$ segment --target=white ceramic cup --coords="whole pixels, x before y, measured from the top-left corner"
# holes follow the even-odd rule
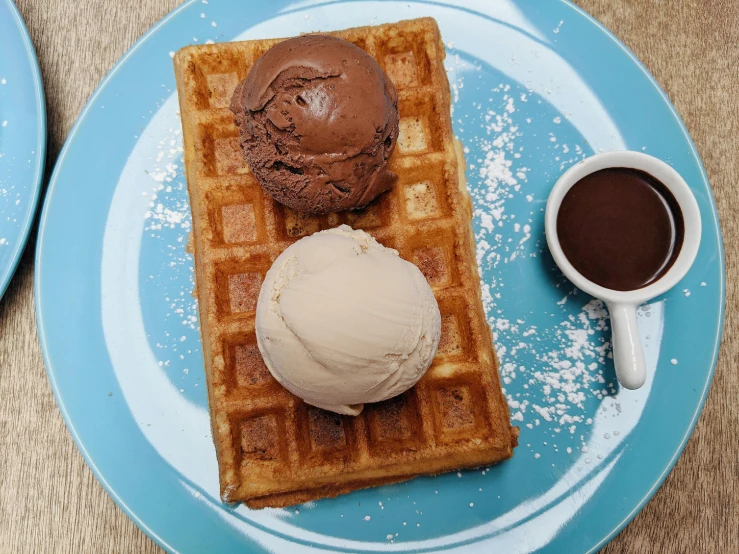
[[[622,386],[628,389],[636,389],[642,386],[646,379],[645,359],[637,327],[636,310],[639,305],[669,290],[687,273],[697,254],[701,236],[701,216],[696,199],[685,181],[671,166],[656,158],[642,153],[629,151],[615,151],[595,155],[580,161],[563,174],[553,187],[546,206],[545,227],[547,242],[555,262],[570,281],[583,291],[606,302],[611,318],[613,358],[617,377]],[[674,196],[681,210],[684,223],[684,237],[682,246],[677,258],[669,270],[660,279],[645,287],[630,291],[619,291],[605,288],[587,279],[576,270],[564,254],[557,235],[557,217],[563,199],[570,188],[587,175],[606,168],[631,168],[646,172],[662,183]]]

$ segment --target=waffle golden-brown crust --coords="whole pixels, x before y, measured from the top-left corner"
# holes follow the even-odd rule
[[[228,107],[232,91],[258,57],[278,40],[264,40],[186,47],[174,57],[184,135],[185,159],[193,221],[196,279],[213,436],[218,457],[222,500],[247,502],[250,507],[284,506],[363,488],[466,467],[480,467],[511,457],[519,431],[512,427],[498,378],[497,363],[481,300],[471,222],[471,206],[463,181],[463,161],[452,135],[449,86],[443,66],[444,50],[435,20],[426,18],[332,33],[353,42],[376,58],[399,90],[400,136],[389,168],[400,176],[397,186],[361,211],[315,216],[297,214],[273,201],[260,187],[244,163],[238,144],[238,132]],[[256,300],[263,277],[276,257],[299,237],[343,223],[366,230],[420,268],[435,291],[442,316],[442,339],[433,365],[418,385],[399,397],[366,407],[359,417],[341,416],[310,407],[281,387],[269,374],[257,349],[254,327]]]

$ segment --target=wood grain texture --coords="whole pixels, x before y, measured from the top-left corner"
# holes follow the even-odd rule
[[[702,417],[682,457],[653,500],[603,552],[636,554],[667,553],[739,553],[739,316],[739,250],[739,103],[739,2],[732,0],[629,0],[578,0],[578,4],[606,25],[635,52],[655,76],[678,109],[694,139],[708,171],[720,213],[726,249],[727,283],[726,325],[718,370]],[[17,273],[0,304],[0,553],[161,552],[114,504],[86,466],[65,427],[47,381],[37,337],[33,305],[33,235]],[[46,167],[51,168],[74,121],[97,84],[126,49],[155,22],[178,4],[178,0],[142,0],[130,3],[95,0],[17,0],[38,52],[46,90],[49,127],[49,153]]]

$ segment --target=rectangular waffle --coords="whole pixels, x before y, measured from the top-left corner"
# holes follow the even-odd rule
[[[330,33],[353,42],[376,59],[396,85],[399,93],[400,135],[389,168],[400,176],[397,185],[363,210],[318,216],[298,214],[273,201],[260,187],[243,160],[232,114],[228,108],[233,90],[259,56],[279,40],[261,40],[185,47],[174,58],[183,129],[186,168],[193,221],[195,269],[212,428],[219,464],[221,497],[226,502],[245,501],[252,508],[283,506],[459,468],[478,467],[509,458],[517,442],[518,428],[512,428],[498,377],[497,363],[482,303],[471,222],[471,203],[464,184],[464,162],[452,136],[449,86],[443,65],[444,51],[436,21],[428,18]],[[363,229],[419,267],[431,285],[442,313],[442,338],[433,365],[417,385],[403,395],[381,403],[367,405],[359,417],[341,416],[308,406],[279,385],[266,369],[256,344],[254,323],[257,298],[264,275],[276,257],[298,238],[344,223]]]

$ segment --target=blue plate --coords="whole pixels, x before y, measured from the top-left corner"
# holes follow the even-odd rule
[[[0,0],[0,298],[4,293],[20,259],[33,221],[42,181],[46,144],[46,120],[43,88],[34,48],[23,21],[12,0]]]
[[[414,551],[584,552],[599,549],[631,519],[654,493],[676,461],[698,417],[713,375],[722,327],[724,272],[720,231],[710,187],[688,133],[662,91],[639,62],[614,37],[579,9],[564,1],[478,2],[326,2],[306,0],[283,4],[209,0],[188,2],[153,27],[107,76],[80,117],[55,168],[42,219],[36,264],[37,316],[49,377],[68,427],[86,459],[111,496],[142,529],[171,552],[223,552]],[[485,304],[496,335],[502,375],[514,422],[521,427],[521,444],[512,460],[490,468],[421,479],[290,508],[256,511],[219,502],[216,461],[210,433],[196,306],[192,298],[193,266],[184,244],[191,225],[183,168],[181,135],[171,56],[186,43],[281,36],[417,17],[435,16],[446,42],[455,131],[465,146]],[[608,320],[601,304],[576,291],[556,270],[546,250],[543,223],[545,200],[554,181],[572,163],[599,150],[642,149],[673,164],[694,190],[703,216],[703,241],[695,265],[677,288],[640,310],[640,324],[649,367],[649,382],[639,392],[618,389],[610,359]]]

